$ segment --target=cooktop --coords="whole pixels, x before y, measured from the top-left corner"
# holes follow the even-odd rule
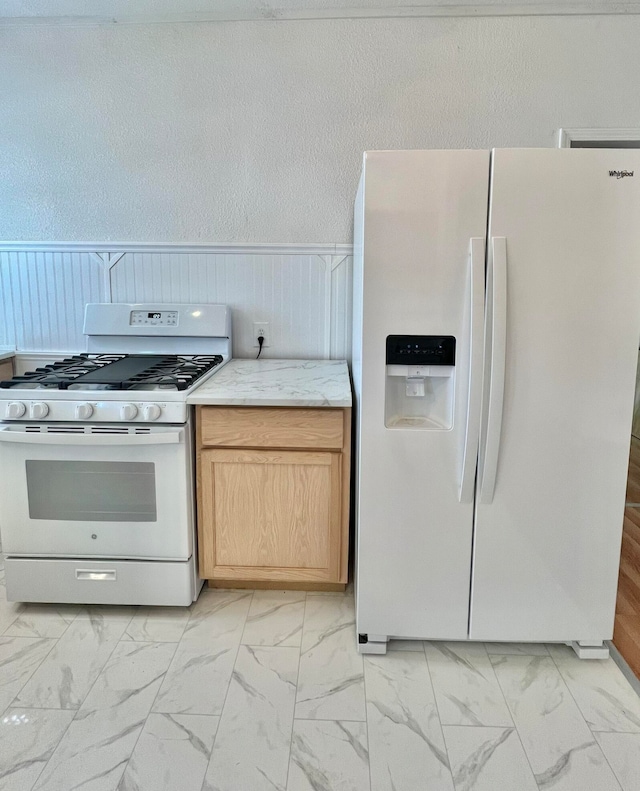
[[[59,361],[0,383],[0,388],[78,390],[185,390],[191,387],[196,381],[223,361],[222,355],[80,354]]]

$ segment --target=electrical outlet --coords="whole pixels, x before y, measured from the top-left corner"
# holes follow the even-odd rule
[[[264,337],[263,348],[270,346],[269,337],[269,322],[254,322],[253,325],[254,330],[253,333],[253,337],[254,341],[253,345],[255,348],[259,348],[258,337]]]

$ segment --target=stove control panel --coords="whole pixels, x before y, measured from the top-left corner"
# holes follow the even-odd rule
[[[132,310],[130,316],[130,324],[134,326],[155,326],[176,327],[178,323],[178,311],[166,311],[159,310],[155,311],[141,310]]]
[[[0,420],[42,421],[53,422],[83,422],[87,423],[124,422],[147,423],[152,422],[173,423],[184,423],[187,419],[189,407],[183,402],[125,402],[116,400],[110,401],[81,401],[51,400],[47,402],[41,401],[13,401],[0,403]]]

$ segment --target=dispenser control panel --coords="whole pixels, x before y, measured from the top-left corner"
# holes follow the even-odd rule
[[[389,335],[386,341],[386,365],[431,366],[435,365],[450,366],[455,365],[455,354],[456,338],[451,336]]]

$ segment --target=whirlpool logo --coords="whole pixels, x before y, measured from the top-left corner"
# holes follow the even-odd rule
[[[634,171],[622,170],[609,170],[609,176],[614,178],[621,179],[627,177],[634,177]]]

